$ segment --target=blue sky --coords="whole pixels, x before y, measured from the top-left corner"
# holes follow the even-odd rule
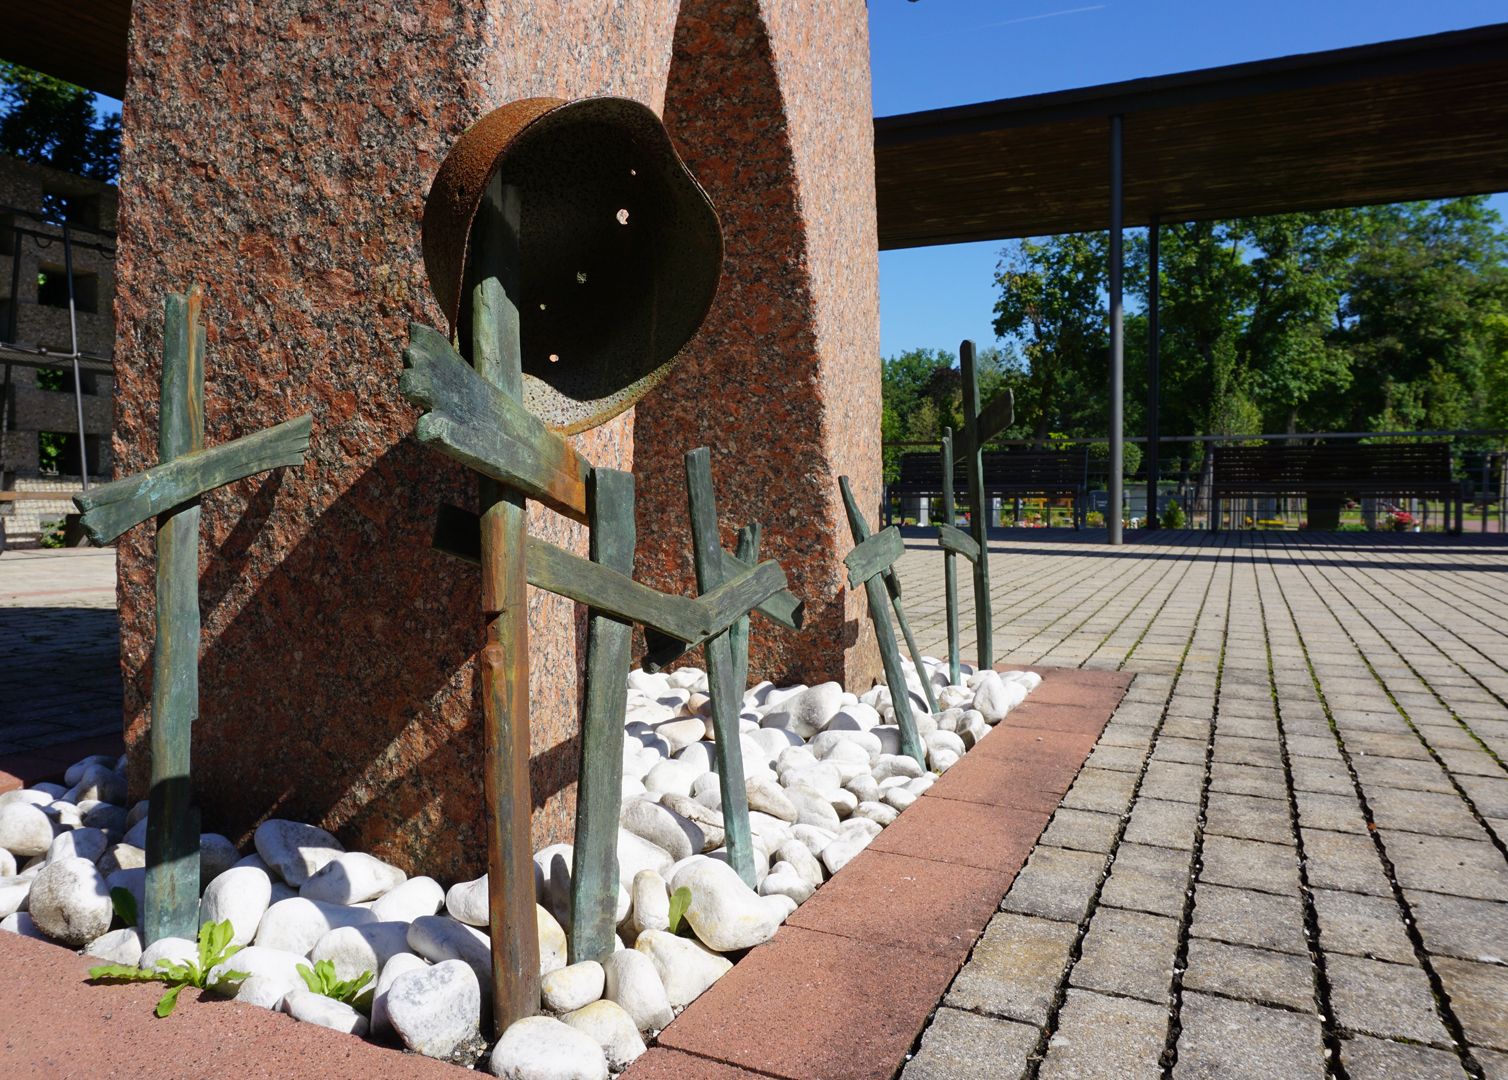
[[[1508,5],[1498,0],[1147,0],[869,0],[874,106],[878,116],[1057,90],[1452,30],[1508,20]],[[885,357],[919,345],[955,349],[962,337],[992,343],[993,275],[1000,243],[994,242],[881,252],[881,352]],[[1497,196],[1494,205],[1508,217],[1508,197]]]

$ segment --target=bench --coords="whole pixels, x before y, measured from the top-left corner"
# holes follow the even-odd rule
[[[1079,528],[1084,522],[1084,495],[1087,490],[1088,450],[1084,448],[1069,450],[1017,450],[985,451],[982,456],[985,498],[1010,498],[1031,497],[1072,499],[1074,528]],[[887,488],[887,507],[892,499],[906,497],[939,497],[944,493],[940,452],[909,452],[901,456],[899,475]],[[969,490],[964,462],[955,462],[954,481],[955,498],[966,498]]]
[[[1211,528],[1219,529],[1224,499],[1296,496],[1315,502],[1353,498],[1415,497],[1444,501],[1447,527],[1459,532],[1462,512],[1461,484],[1451,476],[1450,446],[1443,443],[1394,443],[1386,444],[1336,446],[1293,445],[1223,446],[1213,447],[1211,498]],[[1455,507],[1454,525],[1451,514],[1452,502]]]

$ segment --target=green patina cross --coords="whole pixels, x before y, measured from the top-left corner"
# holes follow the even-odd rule
[[[844,559],[849,571],[849,586],[856,589],[861,583],[866,591],[871,618],[875,626],[881,658],[900,732],[901,750],[925,767],[925,751],[917,732],[898,645],[890,620],[891,607],[902,630],[930,711],[937,711],[928,674],[911,633],[901,601],[901,587],[892,565],[905,551],[899,528],[892,526],[872,535],[852,493],[849,477],[841,476],[838,482],[856,547]]]
[[[538,1009],[538,945],[535,932],[532,854],[529,843],[527,629],[522,592],[524,582],[585,604],[589,610],[583,739],[572,877],[573,917],[569,940],[572,960],[599,959],[613,949],[618,881],[616,848],[621,799],[621,767],[632,625],[640,622],[658,643],[673,642],[675,653],[705,643],[730,862],[752,886],[755,876],[737,728],[742,692],[735,684],[734,642],[742,629],[746,673],[748,614],[757,610],[786,625],[799,625],[800,604],[786,589],[786,577],[777,562],[755,563],[752,547],[731,556],[720,548],[705,449],[687,456],[700,597],[664,594],[633,580],[634,490],[632,474],[593,466],[523,406],[518,390],[519,352],[515,268],[508,261],[518,227],[517,198],[495,180],[481,209],[474,256],[481,267],[471,294],[472,361],[469,365],[441,333],[423,325],[412,326],[399,391],[423,412],[415,429],[418,441],[482,474],[494,505],[479,516],[450,506],[440,508],[435,545],[450,554],[478,560],[483,569],[483,601],[490,632],[481,660],[488,759],[488,803],[495,810],[489,838],[495,1007],[498,1030]],[[583,559],[526,533],[522,511],[527,496],[590,528],[590,558]],[[489,522],[505,503],[506,533]]]
[[[981,410],[973,341],[964,340],[959,348],[963,389],[964,433],[955,437],[951,428],[945,428],[942,440],[942,496],[945,522],[939,526],[939,542],[943,550],[950,680],[954,685],[960,682],[959,619],[955,555],[962,555],[972,563],[973,571],[978,666],[982,670],[993,666],[992,614],[989,600],[988,547],[988,511],[984,492],[982,450],[984,444],[1014,423],[1013,393],[1008,388]],[[955,452],[964,460],[967,472],[972,536],[955,527],[954,482]]]
[[[186,295],[173,294],[166,298],[160,409],[159,464],[143,472],[74,496],[86,534],[102,546],[132,527],[156,516],[156,619],[150,740],[151,758],[143,934],[146,944],[168,936],[195,938],[198,926],[199,880],[199,816],[193,806],[190,772],[192,726],[198,711],[198,654],[200,627],[198,596],[200,496],[213,489],[272,469],[301,464],[309,445],[313,418],[308,414],[212,448],[204,448],[203,417],[205,329],[201,321],[202,293],[196,286]]]

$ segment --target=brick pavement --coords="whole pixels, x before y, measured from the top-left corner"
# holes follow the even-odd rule
[[[90,737],[120,733],[122,711],[113,549],[10,550],[0,556],[0,755],[14,755]]]
[[[997,661],[1133,671],[1132,686],[939,1009],[904,1077],[1423,1077],[1508,1077],[1508,606],[1508,548],[1428,536],[1155,533],[1116,550],[1064,534],[1003,534],[991,544]],[[908,612],[924,652],[940,656],[945,646],[941,559],[931,541],[912,537],[899,565]],[[965,656],[972,659],[972,619],[964,615]]]

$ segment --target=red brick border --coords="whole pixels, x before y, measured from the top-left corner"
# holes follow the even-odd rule
[[[1037,669],[1043,685],[797,912],[769,943],[755,949],[662,1032],[658,1043],[625,1074],[625,1080],[735,1080],[758,1076],[797,1080],[887,1080],[894,1075],[1002,898],[1130,682],[1130,675],[1071,669]],[[249,1079],[322,1074],[418,1078],[456,1076],[453,1066],[384,1048],[249,1006],[186,995],[173,1017],[157,1021],[150,1010],[161,990],[150,986],[89,987],[83,981],[91,960],[43,942],[0,933],[0,1016],[6,1017],[0,1073],[9,1076],[93,1075],[108,1067],[112,1076],[154,1078],[170,1073],[233,1073]],[[0,766],[27,783],[49,778],[87,753],[111,752],[107,739],[82,741],[0,760]],[[26,979],[5,977],[24,968]]]
[[[1044,677],[1041,686],[866,849],[794,913],[772,941],[753,950],[659,1035],[658,1044],[624,1074],[624,1080],[731,1080],[756,1076],[798,1080],[888,1080],[893,1077],[1016,875],[1130,683],[1129,674],[1075,669],[1032,668]]]

